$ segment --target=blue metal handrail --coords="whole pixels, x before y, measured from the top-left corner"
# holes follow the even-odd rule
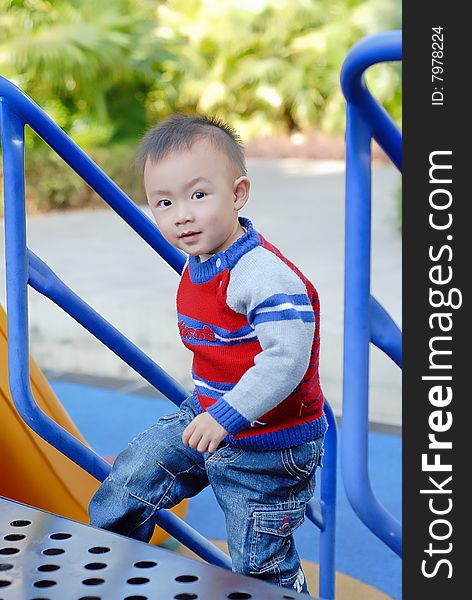
[[[129,198],[31,99],[12,83],[0,76],[0,119],[4,182],[4,206],[8,337],[8,366],[11,395],[19,414],[36,433],[100,481],[108,476],[111,465],[46,415],[38,406],[32,394],[30,384],[27,284],[54,301],[109,347],[178,406],[188,395],[187,391],[89,306],[63,284],[50,268],[28,249],[26,241],[26,220],[24,166],[24,125],[28,124],[157,252],[180,274],[185,262],[185,255],[168,244],[154,224]],[[168,510],[160,510],[156,515],[157,523],[180,542],[189,547],[208,562],[231,569],[231,561],[224,553],[186,523]]]
[[[306,512],[307,516],[320,530],[319,557],[319,597],[328,600],[334,600],[335,596],[335,544],[336,512],[337,476],[337,427],[334,414],[328,402],[325,402],[325,412],[328,422],[328,430],[325,437],[324,445],[325,449],[324,464],[321,475],[320,498],[319,502],[314,498],[308,502]]]
[[[12,83],[0,76],[0,122],[4,172],[5,206],[5,228],[9,369],[11,394],[19,413],[33,430],[76,463],[102,482],[111,469],[103,459],[44,414],[36,403],[30,389],[27,284],[57,304],[178,406],[189,394],[154,362],[65,285],[51,269],[27,247],[24,175],[24,125],[28,124],[161,256],[180,274],[185,262],[185,255],[167,243],[151,220],[146,217],[122,191],[29,97]],[[326,414],[330,425],[325,444],[327,452],[322,480],[320,501],[313,499],[307,507],[307,516],[320,530],[320,596],[328,600],[334,599],[335,577],[335,519],[337,440],[335,419],[330,407],[326,403]],[[232,566],[227,556],[169,510],[160,510],[156,515],[156,522],[178,540],[209,562],[228,568]]]
[[[402,551],[402,537],[401,524],[380,504],[371,487],[368,470],[368,415],[369,343],[374,343],[401,367],[402,347],[401,332],[388,313],[370,293],[371,223],[371,140],[375,139],[397,167],[401,171],[402,145],[401,133],[389,115],[370,93],[365,82],[364,71],[374,63],[402,60],[401,31],[392,31],[364,39],[352,48],[344,62],[341,74],[342,88],[347,101],[346,144],[346,202],[345,255],[343,414],[342,466],[343,478],[347,496],[354,510],[371,531],[400,556]]]

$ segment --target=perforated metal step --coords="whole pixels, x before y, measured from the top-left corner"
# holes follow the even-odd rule
[[[284,600],[307,599],[308,596],[233,573],[224,569],[184,557],[179,554],[98,529],[0,497],[0,600],[232,600]]]

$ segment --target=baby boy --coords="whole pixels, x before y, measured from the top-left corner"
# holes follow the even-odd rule
[[[234,571],[302,592],[308,592],[292,533],[304,521],[306,504],[313,495],[315,468],[320,465],[327,422],[323,411],[324,399],[319,380],[319,298],[314,286],[280,251],[255,230],[250,219],[238,215],[248,200],[250,187],[242,144],[234,130],[219,119],[178,114],[170,117],[148,131],[141,142],[138,155],[148,201],[161,234],[172,245],[188,254],[177,292],[177,318],[182,343],[193,353],[192,375],[194,383],[193,393],[181,404],[180,411],[165,417],[139,436],[117,457],[111,472],[92,499],[89,509],[91,524],[147,542],[152,537],[157,509],[171,508],[210,484],[226,519],[228,546]]]

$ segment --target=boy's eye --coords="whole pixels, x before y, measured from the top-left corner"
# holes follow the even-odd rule
[[[171,205],[173,203],[169,200],[167,199],[163,199],[158,201],[156,206],[161,207],[165,206],[166,207]],[[165,203],[167,204],[164,204]]]
[[[198,200],[199,199],[203,198],[205,194],[203,193],[205,192],[198,191],[196,192],[192,195],[192,199],[195,195],[196,196]]]

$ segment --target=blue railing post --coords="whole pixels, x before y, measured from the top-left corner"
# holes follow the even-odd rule
[[[187,396],[184,389],[63,283],[48,266],[27,247],[24,178],[24,126],[27,122],[51,147],[72,168],[173,268],[180,273],[184,264],[184,254],[168,244],[155,226],[116,185],[30,98],[10,82],[0,76],[1,126],[5,189],[5,224],[7,280],[7,308],[9,339],[9,372],[12,397],[19,413],[32,429],[53,446],[101,481],[109,474],[110,466],[94,452],[45,415],[36,404],[31,392],[29,381],[29,352],[27,284],[49,298],[70,315],[177,405]],[[333,600],[335,591],[335,508],[336,496],[336,424],[330,407],[326,402],[326,412],[330,427],[326,440],[327,454],[321,489],[321,501],[308,507],[307,514],[320,529],[320,595],[327,600]],[[170,511],[162,510],[156,514],[156,523],[207,561],[231,569],[231,562],[227,556]]]
[[[401,168],[401,134],[391,118],[370,93],[365,84],[364,72],[371,65],[381,61],[401,60],[401,32],[390,32],[367,38],[354,46],[345,60],[341,75],[342,86],[347,101],[346,118],[346,198],[345,263],[344,339],[342,471],[347,496],[354,510],[367,527],[400,556],[402,539],[401,524],[380,504],[371,487],[368,469],[368,407],[369,385],[369,344],[374,342],[401,366],[401,334],[389,315],[370,294],[371,228],[371,140],[375,139],[399,169]]]
[[[324,521],[324,526],[321,530],[320,538],[319,561],[320,567],[319,596],[324,599],[331,600],[335,599],[335,549],[336,535],[335,531],[336,525],[336,508],[337,464],[337,429],[334,415],[330,406],[326,402],[325,407],[329,428],[325,438],[325,449],[324,464],[322,472],[321,505]]]
[[[0,119],[4,181],[4,205],[8,335],[8,366],[11,395],[20,416],[42,438],[100,481],[106,479],[111,466],[92,450],[47,416],[35,402],[30,385],[27,285],[34,278],[38,288],[56,283],[56,290],[63,291],[51,270],[28,250],[26,236],[25,180],[24,165],[24,123],[33,123],[55,150],[59,144],[64,160],[88,181],[95,184],[116,211],[177,271],[181,270],[184,262],[183,254],[167,244],[153,224],[134,204],[36,104],[15,86],[0,76]],[[97,325],[120,346],[119,351],[130,357],[150,379],[172,392],[171,399],[178,403],[186,393],[143,354],[130,347],[130,343],[84,303],[80,302],[70,290],[66,290],[65,303],[72,312],[78,305],[81,318],[92,322],[91,328]],[[156,522],[175,538],[212,564],[231,569],[231,561],[228,556],[169,510],[160,510],[156,516]]]

